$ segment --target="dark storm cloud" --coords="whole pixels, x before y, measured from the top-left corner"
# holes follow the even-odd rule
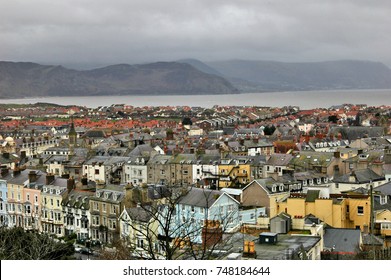
[[[317,61],[341,59],[358,59],[379,61],[391,65],[389,50],[391,43],[391,33],[388,28],[391,24],[391,0],[366,1],[362,0],[339,1],[329,0],[302,0],[298,1],[266,0],[217,1],[195,0],[153,0],[149,1],[105,0],[69,0],[65,1],[33,0],[1,0],[0,19],[0,60],[47,62],[67,64],[87,64],[136,63],[160,60],[172,60],[184,58],[196,58],[204,61],[226,59],[253,59],[291,61]]]

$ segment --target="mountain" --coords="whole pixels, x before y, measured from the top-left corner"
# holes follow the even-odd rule
[[[231,60],[205,63],[210,67],[214,69],[233,84],[237,88],[242,92],[273,91],[317,90],[354,89],[387,89],[391,88],[391,69],[381,63],[376,62],[348,60],[306,63],[290,63],[271,61],[257,61]]]
[[[219,72],[217,71],[213,68],[209,66],[203,62],[199,60],[193,59],[184,59],[182,60],[177,61],[179,62],[188,64],[205,73],[206,73],[219,76],[224,76]]]
[[[227,94],[238,93],[237,89],[229,82],[220,76],[205,73],[186,63],[172,62],[160,62],[136,65],[121,64],[90,70],[80,71],[69,69],[59,66],[42,65],[28,62],[0,62],[0,98],[13,98],[59,96],[82,96],[105,95],[129,95],[133,94],[148,95],[171,94]]]

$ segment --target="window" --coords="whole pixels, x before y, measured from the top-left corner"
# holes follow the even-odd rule
[[[391,229],[391,223],[382,223],[381,226],[382,231],[383,230],[387,230]]]
[[[349,207],[349,205],[346,205],[346,213],[348,214],[350,210]]]
[[[30,199],[30,195],[28,193],[26,196],[26,200],[29,201]]]
[[[57,201],[57,207],[61,206],[60,205],[60,202],[57,198],[56,203]]]
[[[357,214],[359,215],[363,215],[364,213],[364,207],[362,206],[358,206],[357,209]]]
[[[37,204],[38,201],[38,197],[39,196],[35,195],[34,199]]]
[[[106,205],[104,202],[102,205],[102,211],[105,212],[106,212]]]
[[[99,175],[99,169],[95,169],[95,175]]]
[[[137,247],[142,248],[144,247],[144,244],[143,239],[137,239]]]

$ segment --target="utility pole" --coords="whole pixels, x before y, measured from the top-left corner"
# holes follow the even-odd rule
[[[373,189],[373,185],[371,180],[370,182],[370,219],[370,226],[371,230],[370,231],[371,235],[371,239],[373,255],[373,258],[375,261],[376,257],[375,252],[374,235],[374,214],[374,206]]]

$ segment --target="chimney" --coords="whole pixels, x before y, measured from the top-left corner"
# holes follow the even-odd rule
[[[28,175],[29,183],[31,183],[36,182],[37,178],[37,176],[36,171],[31,170]]]
[[[17,166],[13,171],[12,177],[13,176],[14,177],[20,174],[21,172],[19,168]]]
[[[70,178],[70,175],[65,173],[61,175],[61,178],[68,179]]]
[[[54,174],[48,173],[46,176],[46,185],[50,185],[54,180],[55,178]]]
[[[87,177],[83,176],[81,179],[81,182],[83,186],[87,186],[88,185],[88,181]]]
[[[1,171],[1,176],[4,177],[9,173],[9,172],[8,168],[2,168]]]
[[[68,193],[75,188],[75,181],[73,177],[69,178],[67,180],[67,185]]]

